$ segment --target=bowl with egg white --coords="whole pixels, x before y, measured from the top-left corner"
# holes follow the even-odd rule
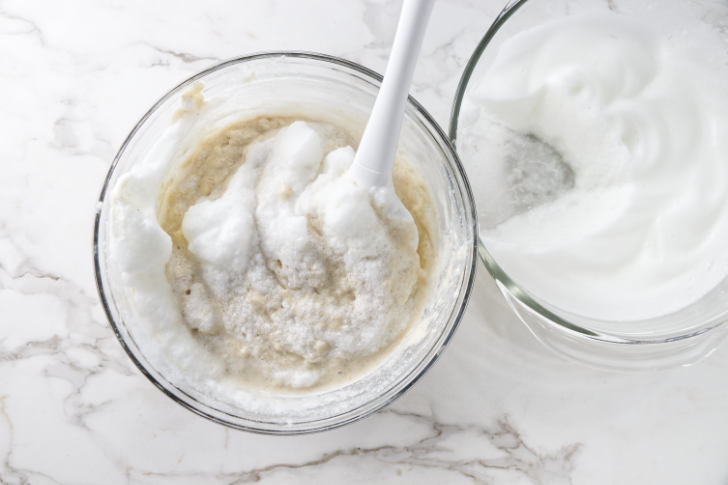
[[[710,354],[725,337],[728,318],[728,138],[728,106],[726,29],[728,5],[721,1],[679,2],[518,0],[509,2],[472,53],[457,90],[448,132],[468,172],[478,206],[480,257],[512,308],[538,339],[564,356],[580,362],[617,369],[645,369],[690,364]]]

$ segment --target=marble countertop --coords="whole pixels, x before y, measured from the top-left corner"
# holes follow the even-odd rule
[[[569,363],[543,349],[513,316],[484,270],[479,272],[473,299],[463,322],[442,358],[404,397],[370,418],[327,433],[292,437],[261,436],[227,429],[198,417],[168,399],[140,374],[121,350],[100,308],[92,272],[92,218],[101,183],[117,149],[140,115],[171,86],[217,61],[261,50],[313,50],[341,56],[383,71],[400,4],[386,0],[220,1],[199,2],[94,0],[44,1],[0,0],[0,87],[4,93],[0,121],[0,484],[227,484],[260,483],[721,484],[728,484],[728,344],[694,367],[629,374],[594,370]],[[467,57],[502,2],[481,0],[439,0],[415,76],[414,95],[445,125],[456,82]]]

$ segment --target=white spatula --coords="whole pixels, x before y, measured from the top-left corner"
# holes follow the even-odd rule
[[[353,163],[350,169],[350,174],[361,187],[392,187],[392,172],[399,139],[406,101],[414,70],[434,0],[404,0],[389,60],[385,72],[384,78]]]

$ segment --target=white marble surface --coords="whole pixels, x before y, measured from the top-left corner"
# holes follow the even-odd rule
[[[116,341],[100,309],[92,273],[91,246],[92,216],[100,185],[118,146],[138,118],[167,88],[219,60],[261,50],[300,49],[332,53],[382,71],[399,6],[396,2],[368,0],[159,2],[108,0],[38,1],[0,0],[0,88],[4,94],[0,119],[0,484],[222,484],[265,483],[728,484],[728,344],[696,366],[649,373],[625,374],[597,371],[569,364],[540,347],[510,313],[484,270],[480,272],[471,306],[454,339],[438,363],[403,398],[375,416],[331,432],[297,437],[269,437],[229,430],[191,414],[164,396],[133,367]],[[443,125],[463,62],[502,2],[481,0],[439,0],[415,78],[414,93]]]

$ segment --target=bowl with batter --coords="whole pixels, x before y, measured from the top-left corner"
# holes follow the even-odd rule
[[[259,54],[225,62],[192,77],[163,96],[138,123],[116,155],[102,191],[95,226],[95,258],[97,282],[105,311],[122,345],[139,369],[171,398],[200,415],[232,427],[265,433],[288,434],[323,430],[357,420],[381,408],[407,390],[437,358],[457,326],[467,301],[475,267],[476,216],[467,180],[447,138],[421,106],[409,98],[391,188],[363,189],[347,173],[381,79],[377,74],[347,61],[317,54],[288,52]]]
[[[640,369],[690,363],[710,353],[725,336],[728,313],[728,91],[724,80],[728,74],[728,5],[721,1],[678,2],[520,0],[509,2],[474,51],[458,87],[449,130],[471,179],[479,212],[481,258],[513,309],[542,342],[571,358],[603,366]]]

